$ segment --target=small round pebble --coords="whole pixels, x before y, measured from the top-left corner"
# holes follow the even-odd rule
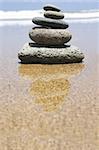
[[[57,19],[63,19],[64,18],[64,14],[62,12],[50,11],[46,11],[45,10],[44,15],[46,18]]]
[[[47,5],[42,8],[47,11],[48,11],[48,10],[60,12],[61,10],[59,8],[54,5],[47,4]]]

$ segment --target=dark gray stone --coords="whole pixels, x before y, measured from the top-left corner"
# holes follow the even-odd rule
[[[40,25],[46,27],[57,29],[65,29],[69,27],[68,23],[66,23],[66,22],[62,20],[52,19],[40,17],[36,17],[32,19],[32,22],[37,25]]]
[[[42,8],[47,11],[49,10],[53,11],[57,11],[57,12],[61,11],[59,8],[53,5],[48,4]]]
[[[78,63],[82,61],[84,57],[83,53],[79,50],[80,49],[74,46],[70,46],[58,47],[54,47],[48,48],[50,47],[43,47],[42,45],[42,47],[32,43],[26,43],[22,49],[18,54],[18,57],[21,61],[21,63],[44,63],[49,64],[66,63]]]
[[[46,11],[45,10],[44,15],[46,18],[57,19],[63,19],[64,18],[64,14],[62,12],[50,11]]]
[[[69,42],[72,36],[67,30],[63,29],[55,29],[57,30],[53,29],[49,29],[39,28],[34,28],[30,33],[29,31],[29,36],[31,40],[32,40],[38,44],[51,46],[52,45],[65,45],[63,44]]]

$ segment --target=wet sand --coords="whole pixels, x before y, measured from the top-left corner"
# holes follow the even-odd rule
[[[23,46],[25,42],[29,41],[28,32],[31,28],[30,26],[24,27],[17,26],[7,27],[0,27],[0,150],[98,150],[99,136],[99,105],[98,101],[99,93],[99,55],[98,32],[98,26],[95,22],[94,24],[72,24],[70,25],[73,36],[71,43],[81,48],[85,55],[84,62],[79,64],[47,65],[33,64],[29,65],[23,64],[18,63],[17,54],[19,49]]]

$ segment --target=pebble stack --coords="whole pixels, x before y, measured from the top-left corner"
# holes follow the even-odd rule
[[[45,10],[44,15],[44,17],[36,17],[32,19],[32,22],[37,25],[29,32],[29,36],[32,41],[32,43],[28,43],[24,45],[23,49],[18,53],[18,56],[22,63],[74,63],[81,62],[84,57],[83,53],[77,47],[69,45],[66,44],[71,40],[72,36],[72,35],[67,29],[69,26],[69,24],[64,21],[64,15],[60,9],[55,6],[51,5],[47,5],[42,8]]]

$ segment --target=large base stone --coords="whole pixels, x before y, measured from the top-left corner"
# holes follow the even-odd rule
[[[21,63],[44,63],[49,64],[66,63],[77,63],[82,61],[84,57],[83,53],[79,50],[80,49],[74,46],[67,46],[67,45],[60,47],[43,47],[45,46],[38,45],[34,43],[26,43],[19,53],[18,52],[18,57],[21,61]]]

